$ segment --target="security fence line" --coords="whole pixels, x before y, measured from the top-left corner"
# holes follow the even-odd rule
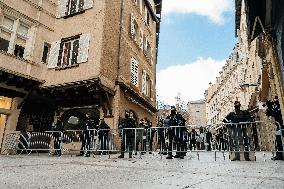
[[[274,122],[269,122],[258,121],[254,122],[232,123],[210,125],[203,127],[205,131],[200,131],[200,128],[194,128],[191,126],[169,126],[163,125],[159,127],[152,127],[147,129],[143,128],[107,129],[74,130],[58,131],[30,132],[22,133],[18,131],[10,132],[6,135],[4,149],[6,154],[30,154],[33,152],[45,152],[51,155],[71,154],[80,152],[81,155],[85,155],[91,152],[103,155],[113,153],[124,152],[139,153],[141,156],[147,152],[151,153],[156,152],[162,155],[168,155],[174,153],[180,157],[184,156],[188,153],[197,153],[198,157],[200,152],[211,151],[215,151],[215,160],[217,152],[230,152],[235,159],[243,158],[247,160],[252,160],[251,153],[258,151],[270,152],[277,155],[283,155],[283,144],[282,140],[284,131]]]

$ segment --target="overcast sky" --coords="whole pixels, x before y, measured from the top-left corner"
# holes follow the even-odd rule
[[[234,0],[163,0],[162,18],[159,49],[157,71],[157,90],[158,100],[163,101],[170,105],[175,104],[175,98],[179,92],[183,101],[187,102],[204,98],[204,92],[208,87],[210,82],[214,83],[216,77],[232,51],[236,41],[234,29]]]

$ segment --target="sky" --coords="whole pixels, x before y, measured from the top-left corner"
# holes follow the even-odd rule
[[[233,51],[233,48],[236,42],[235,33],[234,0],[163,0],[162,15],[161,29],[159,45],[157,69],[157,99],[169,105],[174,105],[176,101],[175,98],[180,93],[181,100],[186,102],[204,99],[204,92],[209,86],[210,82],[214,83],[226,60]]]

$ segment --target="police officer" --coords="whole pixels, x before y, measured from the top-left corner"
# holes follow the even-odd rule
[[[217,146],[217,150],[222,151],[220,150],[225,150],[224,139],[224,137],[223,128],[221,128],[217,130],[216,138]]]
[[[147,132],[148,130],[147,135],[147,139],[149,142],[149,154],[152,154],[153,148],[153,144],[154,138],[156,131],[156,129],[153,129],[152,126],[152,122],[148,122],[147,120],[147,128],[148,126]]]
[[[210,151],[211,151],[211,144],[212,138],[212,134],[207,127],[205,134],[205,142],[207,145],[207,149],[205,150]]]
[[[119,128],[121,131],[122,132],[121,137],[121,155],[117,157],[120,158],[124,158],[124,153],[129,146],[129,158],[132,158],[133,145],[134,141],[134,130],[130,128],[135,128],[135,121],[128,111],[125,114],[125,118],[121,120],[119,124]]]
[[[96,127],[98,121],[93,119],[92,116],[91,112],[89,112],[85,114],[86,118],[85,123],[83,123],[83,129],[81,137],[82,139],[82,144],[79,156],[91,157],[90,156],[90,146],[92,139],[93,141],[94,135],[94,130]]]
[[[186,154],[185,150],[186,150],[187,131],[187,130],[185,126],[185,120],[182,116],[182,115],[178,113],[176,114],[177,122],[177,126],[179,126],[175,128],[175,139],[177,147],[177,152],[175,156],[173,157],[183,159]]]
[[[279,100],[277,95],[274,99],[273,101],[267,101],[266,104],[267,108],[266,113],[267,116],[270,116],[274,118],[276,122],[276,131],[279,131],[277,132],[276,133],[276,139],[275,146],[277,153],[276,151],[276,156],[271,158],[273,160],[284,160],[283,153],[283,147],[281,137],[281,133],[283,137],[284,128],[282,116]],[[282,133],[281,131],[282,129]]]
[[[52,134],[54,139],[54,147],[55,151],[54,155],[61,156],[62,152],[61,154],[61,132],[63,129],[63,124],[61,120],[61,117],[58,116],[56,121],[57,122],[52,124],[52,132],[53,130]]]
[[[230,140],[231,150],[233,149],[236,151],[240,151],[242,147],[243,148],[245,152],[244,153],[244,157],[246,161],[250,161],[249,156],[249,151],[248,153],[249,147],[249,141],[246,130],[247,124],[239,124],[237,123],[244,122],[252,122],[253,120],[252,116],[251,115],[248,111],[242,110],[240,109],[241,105],[239,101],[235,101],[234,104],[235,111],[228,114],[223,121],[223,122],[228,123],[234,123],[236,124],[228,125],[228,129],[230,137]],[[240,152],[235,152],[235,157],[231,160],[233,161],[240,160]]]
[[[176,127],[177,126],[184,126],[185,122],[181,114],[177,113],[176,108],[173,106],[171,106],[171,114],[166,117],[165,122],[168,126],[170,126],[168,129],[168,136],[169,142],[168,151],[168,155],[166,159],[173,159],[172,150],[173,140],[175,137],[177,144],[177,149],[178,151],[175,157],[183,159],[185,155],[179,152],[183,149],[181,149],[181,141],[183,136],[182,134],[184,130],[183,128]],[[170,127],[172,126],[176,126],[174,127]],[[184,128],[186,129],[185,126]]]
[[[103,150],[102,153],[104,155],[106,154],[106,150],[108,150],[107,146],[108,142],[108,134],[110,130],[110,127],[105,123],[104,119],[102,119],[100,124],[98,128],[99,129],[98,133],[98,137],[100,141],[100,150]]]
[[[198,136],[197,133],[193,127],[189,134],[190,144],[189,146],[190,150],[195,150],[196,149],[197,137]]]
[[[160,153],[163,153],[161,154],[166,155],[166,150],[165,135],[165,130],[166,128],[164,126],[163,121],[161,118],[158,122],[158,126],[159,128],[157,129],[158,135],[158,142],[160,145]]]

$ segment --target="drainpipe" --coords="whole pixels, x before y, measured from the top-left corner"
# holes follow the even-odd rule
[[[120,80],[119,79],[120,70],[121,58],[121,47],[122,35],[123,23],[124,25],[123,20],[124,4],[124,0],[121,0],[120,15],[120,24],[119,35],[118,54],[117,72],[116,81]]]

